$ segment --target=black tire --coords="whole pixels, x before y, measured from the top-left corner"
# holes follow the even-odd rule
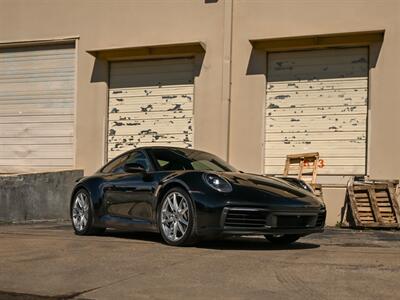
[[[277,245],[288,245],[295,242],[296,241],[302,236],[299,235],[288,234],[284,235],[265,235],[265,238],[270,242]]]
[[[106,228],[99,227],[95,227],[94,224],[94,213],[92,201],[88,192],[84,189],[79,189],[74,195],[74,197],[71,203],[70,212],[70,214],[72,225],[74,229],[75,234],[80,235],[97,235],[101,234],[105,232]],[[74,207],[75,203],[80,196],[84,196],[87,201],[88,208],[87,215],[87,221],[85,225],[81,228],[77,228],[77,227],[74,221],[73,215]]]
[[[197,240],[196,233],[196,215],[193,202],[188,193],[184,189],[176,187],[167,191],[164,195],[158,207],[157,216],[157,221],[160,233],[164,241],[168,244],[174,246],[186,246],[194,244]],[[172,240],[165,232],[163,228],[162,219],[162,211],[164,204],[169,196],[174,193],[178,193],[184,197],[188,205],[187,206],[189,214],[188,220],[188,224],[185,233],[177,240]]]

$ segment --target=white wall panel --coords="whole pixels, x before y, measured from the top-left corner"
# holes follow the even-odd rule
[[[337,49],[275,53],[269,54],[268,59],[265,122],[265,173],[270,174],[279,174],[283,172],[286,155],[290,154],[308,152],[319,152],[323,163],[319,171],[320,174],[338,175],[365,174],[367,123],[368,88],[368,48],[350,48],[348,49]]]
[[[36,169],[67,168],[74,167],[74,116],[75,82],[75,44],[60,44],[26,47],[0,48],[0,173]]]
[[[109,99],[108,134],[108,156],[109,160],[123,152],[136,147],[154,145],[163,145],[183,147],[193,147],[193,116],[194,68],[193,59],[175,59],[117,62],[111,63]]]

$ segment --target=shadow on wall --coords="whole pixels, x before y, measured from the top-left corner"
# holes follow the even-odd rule
[[[107,84],[108,86],[108,78],[109,66],[108,61],[101,59],[96,58],[94,64],[91,76],[91,78],[90,82],[92,83],[103,82]]]
[[[126,87],[137,87],[153,85],[164,85],[184,84],[189,83],[185,76],[171,78],[171,76],[166,76],[168,74],[163,74],[164,76],[160,77],[156,70],[153,69],[153,74],[149,77],[139,80],[132,78],[130,82],[123,82],[119,84],[115,81],[112,86],[109,86],[111,84],[110,79],[111,72],[109,67],[110,65],[108,60],[96,58],[94,63],[90,83],[104,82],[111,88]],[[195,78],[200,76],[205,55],[205,53],[199,53],[191,57],[180,57],[145,59],[137,60],[133,59],[129,61],[128,65],[126,65],[127,60],[114,62],[115,65],[121,64],[125,64],[125,68],[135,69],[135,64],[142,62],[148,62],[154,66],[165,61],[188,60],[188,59],[193,61],[192,77]],[[182,69],[177,71],[183,71]]]
[[[276,52],[268,52],[267,50],[259,49],[252,48],[248,64],[246,71],[246,75],[263,75],[267,76],[267,70],[268,64],[267,60],[268,54],[273,54]],[[381,48],[382,48],[382,42],[377,43],[373,43],[369,45],[369,69],[375,68],[378,62]],[[303,80],[310,80],[315,79],[311,74],[305,75],[304,73],[302,77],[287,78],[286,80],[300,79]],[[316,48],[317,49],[295,50],[288,50],[277,52],[275,53],[283,53],[304,51],[323,50]],[[320,74],[321,78],[332,78],[333,73],[327,73],[325,74]],[[336,47],[330,48],[333,52],[336,49],[345,49],[350,47]],[[278,80],[273,78],[267,78],[268,82],[272,82]],[[349,77],[356,77],[357,73],[349,74]],[[354,48],[360,48],[359,46]],[[359,63],[363,61],[357,62]]]

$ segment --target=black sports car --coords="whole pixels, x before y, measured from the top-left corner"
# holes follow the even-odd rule
[[[276,243],[290,243],[305,235],[323,231],[326,214],[325,205],[312,193],[312,189],[302,181],[292,178],[278,178],[244,173],[236,170],[218,157],[205,152],[187,149],[168,147],[144,147],[129,151],[113,159],[92,176],[80,179],[73,191],[71,201],[71,217],[74,230],[79,235],[103,233],[107,227],[132,230],[160,232],[165,242],[171,245],[183,245],[192,243],[201,238],[213,238],[222,235],[264,235],[270,241]]]

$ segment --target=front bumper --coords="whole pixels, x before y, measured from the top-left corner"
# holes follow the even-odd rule
[[[302,208],[286,210],[284,209],[278,210],[274,210],[262,208],[230,207],[225,207],[221,217],[221,227],[226,234],[297,234],[304,235],[323,231],[326,215],[326,209],[308,209]]]
[[[277,234],[297,234],[303,236],[313,233],[322,232],[324,228],[326,215],[326,208],[322,205],[312,205],[297,203],[293,204],[289,201],[281,201],[273,203],[270,201],[263,201],[256,197],[249,196],[250,200],[241,200],[245,197],[235,197],[231,194],[224,195],[216,193],[214,198],[202,193],[193,193],[192,191],[191,195],[194,200],[197,218],[196,223],[197,235],[202,236],[235,235],[254,235]]]
[[[293,234],[304,236],[313,233],[323,232],[325,224],[326,214],[326,209],[276,209],[271,209],[252,207],[225,207],[220,210],[219,216],[215,216],[215,212],[209,214],[214,215],[207,218],[208,220],[212,219],[216,220],[218,218],[219,222],[213,226],[211,223],[198,229],[198,235],[203,236],[232,235],[240,235]]]

